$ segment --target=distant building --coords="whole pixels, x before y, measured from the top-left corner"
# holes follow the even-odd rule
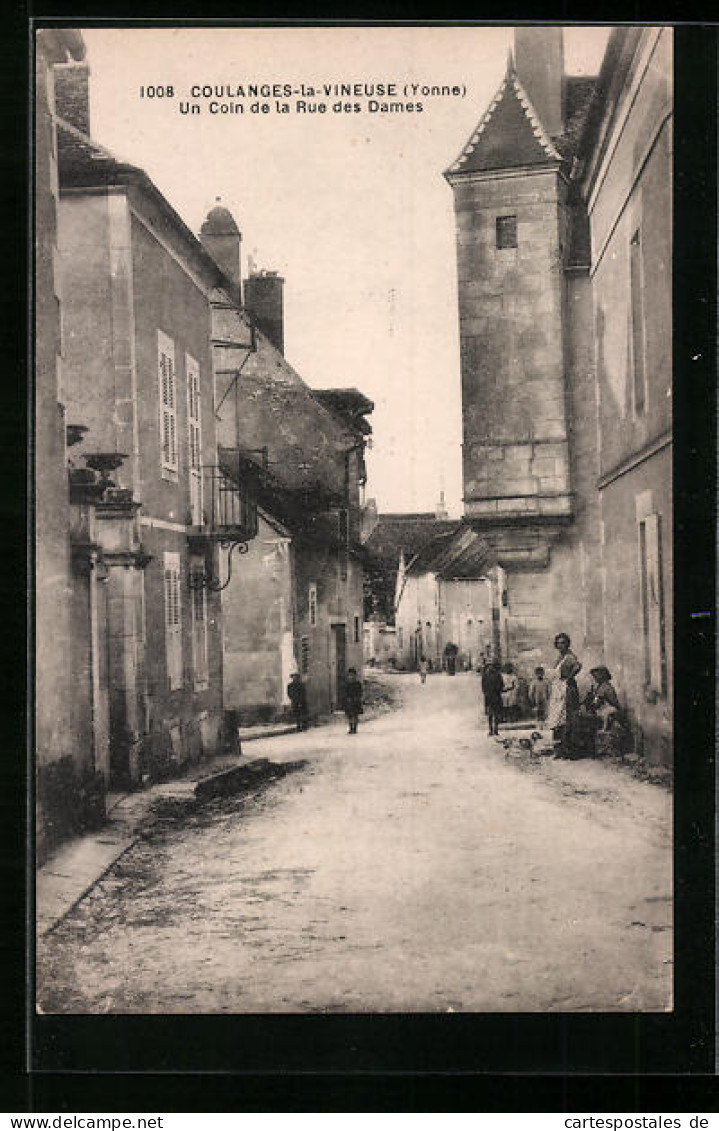
[[[367,584],[367,618],[394,624],[398,569],[403,556],[405,564],[437,536],[450,532],[457,528],[459,521],[437,516],[434,512],[403,513],[399,512],[376,514],[376,508],[372,499],[371,524],[364,518],[365,528],[370,532],[362,539],[367,558],[366,570]]]
[[[488,652],[500,654],[497,615],[492,613],[492,594],[502,571],[495,568],[485,545],[463,521],[448,518],[442,494],[435,512],[378,515],[365,542],[367,590],[367,616],[365,658],[369,662],[413,670],[424,655],[434,669],[442,667],[445,645],[452,643],[459,648],[459,664],[473,666]],[[500,600],[495,593],[494,607],[499,610]]]
[[[634,730],[637,744],[651,760],[671,758],[671,213],[672,29],[622,27],[612,32],[597,80],[564,75],[562,28],[533,26],[515,29],[515,55],[493,100],[445,177],[453,189],[456,220],[463,415],[464,516],[486,548],[488,561],[506,571],[506,634],[502,651],[521,666],[552,663],[552,639],[559,630],[568,632],[586,670],[600,662],[610,666]]]
[[[504,588],[503,571],[492,564],[486,546],[466,524],[456,522],[452,530],[438,534],[407,561],[401,557],[396,583],[395,618],[402,667],[416,668],[423,656],[435,671],[444,667],[447,646],[456,648],[456,661],[460,669],[476,669],[486,657],[501,657],[501,599]]]

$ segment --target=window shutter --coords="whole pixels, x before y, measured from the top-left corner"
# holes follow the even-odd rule
[[[664,613],[663,604],[660,533],[660,516],[654,513],[646,516],[644,521],[646,554],[646,591],[645,595],[648,656],[649,660],[649,682],[652,689],[664,694],[665,687]]]
[[[158,330],[158,364],[160,416],[161,463],[163,469],[177,474],[178,466],[176,407],[176,382],[174,344],[170,338]]]
[[[180,597],[180,555],[176,552],[165,552],[164,559],[165,628],[166,660],[170,691],[181,687],[183,683],[182,632]]]
[[[200,377],[198,363],[188,354],[186,358],[188,416],[188,434],[190,505],[193,525],[202,525],[203,517],[201,420],[200,393]]]

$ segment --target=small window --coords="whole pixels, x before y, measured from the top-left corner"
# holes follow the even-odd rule
[[[309,672],[310,647],[310,640],[308,636],[303,636],[301,639],[301,673],[305,675]]]
[[[310,627],[315,627],[317,623],[317,587],[314,583],[309,585],[308,601],[309,621]]]
[[[517,248],[517,218],[515,214],[509,216],[501,216],[496,218],[496,247],[499,249]]]
[[[360,640],[360,617],[356,615],[354,617],[354,642],[359,644]]]

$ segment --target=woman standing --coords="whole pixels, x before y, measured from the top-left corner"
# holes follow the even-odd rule
[[[554,669],[546,727],[553,730],[556,756],[562,758],[571,758],[571,737],[572,723],[579,710],[579,693],[575,678],[582,666],[574,653],[570,650],[571,640],[567,633],[559,633],[554,640],[554,646],[559,654]]]
[[[513,664],[508,662],[502,667],[502,694],[503,716],[505,722],[515,722],[517,717],[518,691],[518,683]]]

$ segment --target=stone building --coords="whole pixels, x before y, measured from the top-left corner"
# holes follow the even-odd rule
[[[521,666],[552,662],[552,636],[567,630],[586,669],[601,661],[611,668],[639,744],[649,758],[669,760],[671,727],[670,595],[671,577],[670,457],[671,435],[671,29],[625,27],[612,32],[598,79],[564,74],[562,28],[534,26],[515,30],[515,55],[495,96],[446,176],[453,192],[456,222],[463,421],[463,471],[466,520],[486,546],[488,559],[506,571],[506,653]]]
[[[74,120],[58,121],[59,210],[58,239],[64,298],[64,396],[68,419],[83,432],[72,452],[71,480],[76,554],[101,581],[101,588],[86,604],[89,636],[96,644],[86,659],[96,720],[106,720],[107,744],[95,760],[108,788],[116,789],[164,775],[217,750],[222,720],[222,663],[219,598],[194,582],[205,566],[191,539],[211,501],[204,496],[203,468],[216,465],[210,295],[223,280],[223,273],[142,170],[122,162],[90,140],[86,133],[87,67],[76,66],[63,75],[61,113]],[[76,607],[72,622],[83,625],[83,611]]]
[[[169,775],[236,742],[236,722],[283,712],[290,671],[303,671],[313,715],[341,707],[346,667],[362,665],[363,573],[359,548],[360,494],[365,475],[363,454],[372,404],[356,390],[311,391],[282,356],[282,278],[266,271],[257,276],[242,307],[238,229],[225,209],[214,209],[198,240],[142,170],[120,160],[89,138],[88,72],[81,39],[57,34],[40,41],[38,94],[37,335],[38,600],[38,756],[39,848],[81,829],[84,809],[103,819],[105,794]]]
[[[345,672],[351,666],[361,669],[363,630],[363,567],[360,551],[360,494],[365,478],[364,451],[372,403],[354,389],[311,390],[284,357],[283,278],[272,272],[255,273],[242,282],[241,233],[228,210],[218,205],[209,212],[200,233],[205,248],[220,261],[232,284],[214,293],[212,334],[220,462],[227,475],[252,497],[258,513],[258,533],[232,568],[232,577],[221,592],[224,648],[224,706],[243,722],[280,716],[288,705],[286,688],[292,670],[300,671],[307,688],[309,711],[314,716],[342,707]],[[226,552],[220,569],[224,580],[230,576]]]

